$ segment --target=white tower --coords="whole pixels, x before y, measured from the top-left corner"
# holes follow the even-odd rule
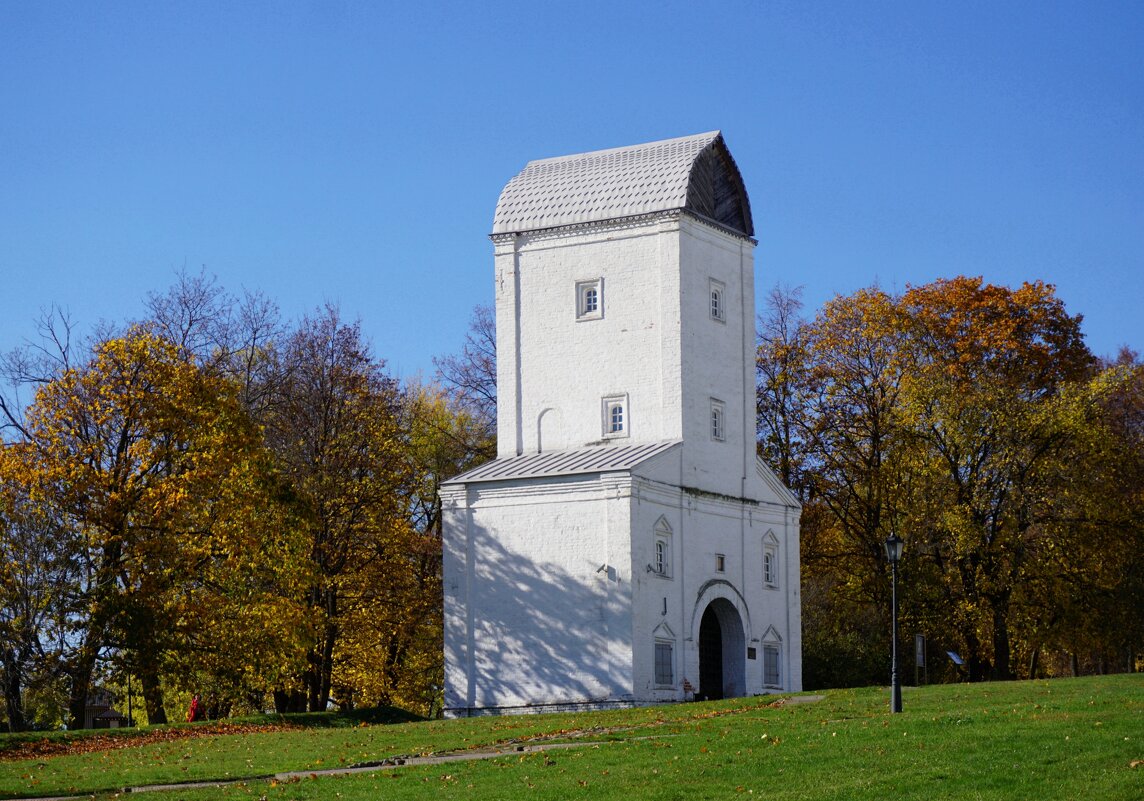
[[[456,715],[484,710],[679,700],[695,694],[718,697],[801,687],[801,645],[798,591],[798,504],[755,455],[753,226],[747,192],[719,132],[532,162],[503,189],[494,219],[498,357],[498,459],[445,485],[446,707]]]

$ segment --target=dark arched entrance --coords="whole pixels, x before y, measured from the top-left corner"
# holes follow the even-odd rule
[[[717,700],[723,698],[723,652],[722,631],[717,617],[710,605],[703,614],[700,626],[699,645],[700,669],[700,697],[706,700]]]
[[[696,697],[711,700],[745,695],[745,636],[740,616],[734,605],[724,598],[715,598],[704,611],[700,623],[698,640],[700,685]]]

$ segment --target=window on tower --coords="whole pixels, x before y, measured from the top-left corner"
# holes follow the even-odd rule
[[[611,406],[609,412],[609,433],[613,434],[622,432],[624,428],[624,409],[622,404],[616,403]]]
[[[602,433],[605,438],[611,438],[624,437],[628,435],[630,424],[630,413],[628,407],[627,395],[613,396],[604,398],[602,403],[603,429]]]
[[[710,318],[720,321],[725,321],[724,290],[724,284],[711,278],[710,283]]]
[[[711,399],[710,408],[710,431],[711,439],[717,441],[724,441],[725,437],[725,407],[722,401],[715,399]]]
[[[670,578],[672,573],[672,554],[671,550],[672,530],[666,519],[662,516],[654,527],[654,543],[653,560],[651,567],[655,575],[665,578]]]
[[[764,586],[769,589],[777,589],[779,585],[779,542],[772,531],[768,531],[763,540],[763,578]]]
[[[777,588],[778,584],[778,578],[776,560],[776,554],[774,548],[768,548],[764,554],[764,579],[765,585],[769,588]]]
[[[584,314],[590,314],[598,311],[598,290],[594,287],[590,287],[585,290],[584,297]]]
[[[603,299],[602,295],[603,285],[602,278],[576,282],[576,312],[577,320],[590,320],[603,318]]]

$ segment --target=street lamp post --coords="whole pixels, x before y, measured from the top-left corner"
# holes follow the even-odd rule
[[[891,682],[891,713],[898,713],[902,712],[902,705],[898,650],[897,596],[896,592],[898,563],[902,554],[904,541],[893,532],[885,541],[886,556],[892,567],[892,659]]]

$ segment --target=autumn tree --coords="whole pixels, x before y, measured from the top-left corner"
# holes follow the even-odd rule
[[[373,568],[388,558],[398,558],[408,546],[409,522],[402,516],[410,466],[400,429],[400,395],[397,383],[383,372],[383,365],[372,357],[357,324],[345,324],[333,308],[303,320],[277,353],[276,373],[284,377],[266,415],[266,439],[290,492],[294,520],[308,545],[309,578],[298,587],[309,611],[315,637],[307,655],[307,668],[295,692],[284,686],[275,695],[278,708],[324,710],[331,697],[336,664],[346,633],[346,622],[356,606],[372,604],[378,597],[372,583],[379,577]]]
[[[809,324],[790,321],[794,308],[788,299],[772,298],[772,315],[780,318],[763,331],[759,395],[764,401],[759,415],[774,421],[768,425],[773,441],[790,443],[790,458],[797,457],[800,480],[805,482],[801,540],[805,613],[811,626],[818,620],[824,625],[808,630],[805,638],[807,671],[811,682],[827,678],[847,684],[866,681],[857,671],[848,679],[837,674],[838,664],[856,664],[841,653],[879,628],[888,590],[882,542],[900,520],[905,500],[904,444],[899,398],[909,362],[903,347],[904,323],[892,297],[879,289],[870,289],[829,301]],[[837,615],[838,607],[846,607],[847,615]]]
[[[427,713],[439,699],[443,676],[441,557],[442,516],[439,489],[442,482],[483,461],[483,455],[472,451],[469,444],[480,438],[484,423],[456,405],[443,388],[435,385],[408,384],[402,396],[402,430],[411,466],[409,490],[403,497],[406,505],[403,517],[410,525],[405,548],[380,555],[372,569],[379,574],[366,584],[381,603],[359,607],[365,613],[348,628],[346,637],[355,641],[342,668],[365,702],[393,704]]]
[[[42,688],[55,683],[57,659],[67,632],[67,609],[75,587],[73,542],[46,510],[32,503],[23,484],[15,455],[16,447],[0,445],[0,678],[2,682],[5,713],[10,731],[25,731],[33,722],[25,703],[25,692],[30,688]]]
[[[286,380],[274,352],[289,335],[288,328],[281,321],[276,304],[261,293],[248,291],[238,298],[226,291],[215,278],[202,272],[194,275],[181,271],[166,292],[148,294],[146,301],[147,316],[143,322],[154,327],[156,333],[177,344],[181,352],[207,372],[229,378],[238,385],[240,398],[248,413],[261,423],[267,407],[277,395],[280,382]]]
[[[81,360],[88,343],[76,336],[75,325],[69,315],[54,307],[43,311],[37,322],[37,336],[0,357],[0,421],[0,440],[12,441],[26,435],[24,424],[25,406],[36,388],[51,381],[73,366],[73,359],[78,352]]]
[[[7,441],[4,480],[24,495],[0,506],[5,546],[20,549],[2,575],[5,604],[24,590],[51,594],[40,572],[22,584],[15,564],[32,565],[35,543],[46,544],[51,564],[75,567],[57,610],[70,629],[56,638],[43,615],[31,624],[32,636],[4,652],[12,699],[29,678],[27,653],[39,652],[70,678],[72,724],[78,723],[92,676],[106,667],[141,680],[151,722],[164,720],[164,690],[207,689],[226,705],[274,689],[279,707],[323,709],[332,698],[342,703],[396,703],[427,709],[436,701],[441,675],[439,482],[495,453],[495,339],[490,311],[478,309],[464,354],[473,364],[444,360],[439,367],[466,388],[449,394],[434,386],[399,388],[365,346],[359,328],[327,309],[290,327],[280,323],[275,305],[256,293],[234,298],[209,275],[180,273],[168,291],[147,296],[145,317],[120,332],[104,325],[94,338],[77,340],[69,320],[55,313],[45,318],[39,343],[9,355],[1,366],[20,392],[4,394],[0,414]],[[0,618],[15,645],[20,607],[9,603]],[[40,644],[47,636],[61,644],[51,652]]]
[[[1119,654],[1131,650],[1132,636],[1119,640],[1100,623],[1117,615],[1116,631],[1136,632],[1139,618],[1122,600],[1137,585],[1115,565],[1131,563],[1138,511],[1139,446],[1133,442],[1135,408],[1125,366],[1117,383],[1109,371],[1099,377],[1081,335],[1080,318],[1068,314],[1050,286],[1036,282],[1012,289],[961,277],[910,288],[899,297],[871,288],[828,302],[811,323],[783,327],[774,299],[761,336],[759,382],[762,453],[782,466],[783,443],[800,444],[806,474],[802,532],[806,663],[812,682],[817,665],[827,670],[839,648],[859,652],[860,628],[884,615],[889,581],[881,543],[892,530],[906,538],[908,558],[902,563],[905,622],[966,657],[968,679],[1008,678],[1036,667],[1038,651],[1050,642],[1059,648],[1065,633],[1084,642],[1116,642]],[[776,436],[782,420],[795,420],[802,438]],[[1102,562],[1097,553],[1120,554]]]
[[[458,412],[466,415],[470,422],[464,429],[469,439],[465,444],[466,449],[483,460],[493,459],[496,455],[496,431],[497,383],[495,313],[491,306],[479,305],[474,308],[461,353],[434,359],[437,383],[448,391],[451,404]]]
[[[197,369],[175,345],[142,326],[100,344],[89,361],[41,387],[27,413],[26,442],[15,445],[20,479],[28,486],[31,500],[57,516],[76,540],[80,591],[69,613],[75,624],[63,666],[71,682],[70,725],[81,725],[93,670],[107,648],[113,648],[142,683],[149,721],[165,721],[161,679],[165,655],[181,646],[182,601],[189,596],[204,566],[221,554],[242,550],[218,538],[224,528],[210,524],[227,504],[218,502],[221,489],[247,486],[245,461],[258,452],[257,432],[242,411],[232,386]]]
[[[949,606],[960,614],[959,635],[963,643],[971,678],[1012,678],[1011,611],[1044,527],[1037,525],[1046,507],[1042,499],[1055,471],[1068,468],[1070,436],[1053,409],[1053,401],[1066,386],[1088,380],[1094,362],[1082,339],[1079,317],[1069,316],[1050,286],[1038,282],[1013,289],[986,284],[979,278],[958,278],[909,289],[901,300],[910,321],[910,344],[915,364],[908,377],[904,411],[922,461],[932,477],[927,490],[944,501],[935,515],[915,521],[911,537],[921,556],[939,569]]]
[[[1133,353],[1125,352],[1117,362],[1107,364],[1090,382],[1068,388],[1055,402],[1057,413],[1070,438],[1066,468],[1057,472],[1057,481],[1043,494],[1046,511],[1041,514],[1039,546],[1030,556],[1036,561],[1022,587],[1016,625],[1025,643],[1026,675],[1035,676],[1042,672],[1069,673],[1135,670],[1144,642],[1144,555],[1144,368]],[[1066,657],[1048,661],[1041,655],[1047,650]]]
[[[808,326],[800,315],[802,307],[801,290],[775,286],[767,297],[765,308],[758,321],[756,365],[756,426],[759,455],[772,465],[782,482],[805,502],[810,486],[810,477],[808,473],[811,385],[810,381],[811,357],[807,342]]]

